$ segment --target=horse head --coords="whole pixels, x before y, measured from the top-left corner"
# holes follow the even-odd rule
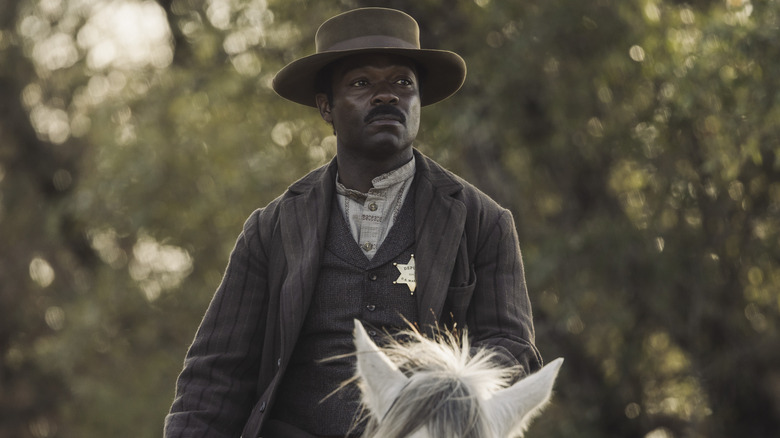
[[[497,354],[482,348],[472,355],[467,334],[459,337],[449,332],[440,334],[434,339],[426,338],[415,330],[403,331],[402,341],[390,340],[381,348],[376,345],[359,321],[355,320],[354,339],[357,358],[356,379],[360,388],[364,413],[369,418],[363,438],[501,438],[521,436],[531,421],[550,400],[552,388],[563,359],[557,358],[536,373],[509,385],[517,370],[499,366],[493,357]]]

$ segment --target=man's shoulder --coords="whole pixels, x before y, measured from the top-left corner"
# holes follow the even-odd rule
[[[332,171],[331,164],[326,164],[311,171],[292,184],[278,196],[265,206],[254,210],[246,222],[245,227],[265,227],[278,222],[282,206],[285,202],[298,196],[305,195],[316,188],[322,188],[327,185]],[[335,174],[332,179],[335,181]]]
[[[466,204],[467,208],[472,208],[476,207],[499,211],[507,210],[491,197],[476,186],[454,172],[446,168],[431,158],[422,155],[427,171],[427,177],[434,186],[450,188],[452,197],[460,200]]]

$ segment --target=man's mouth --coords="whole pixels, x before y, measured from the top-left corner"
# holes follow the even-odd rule
[[[386,115],[380,115],[369,119],[368,123],[383,122],[395,122],[402,123],[402,119],[396,116]]]
[[[373,108],[366,116],[363,121],[367,124],[376,123],[396,123],[405,124],[406,119],[403,113],[395,107],[388,105],[384,105]]]

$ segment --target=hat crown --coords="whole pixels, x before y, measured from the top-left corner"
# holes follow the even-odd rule
[[[397,10],[384,8],[362,8],[340,14],[324,22],[319,28],[315,36],[316,52],[320,53],[330,51],[360,49],[368,47],[416,49],[420,49],[419,28],[414,18],[403,12]]]

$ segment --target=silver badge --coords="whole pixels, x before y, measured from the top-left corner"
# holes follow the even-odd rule
[[[402,264],[394,263],[394,266],[399,270],[400,274],[397,280],[392,283],[394,284],[406,284],[409,288],[411,292],[411,295],[413,295],[416,287],[416,279],[415,262],[414,255],[412,254],[408,263],[406,264]]]

